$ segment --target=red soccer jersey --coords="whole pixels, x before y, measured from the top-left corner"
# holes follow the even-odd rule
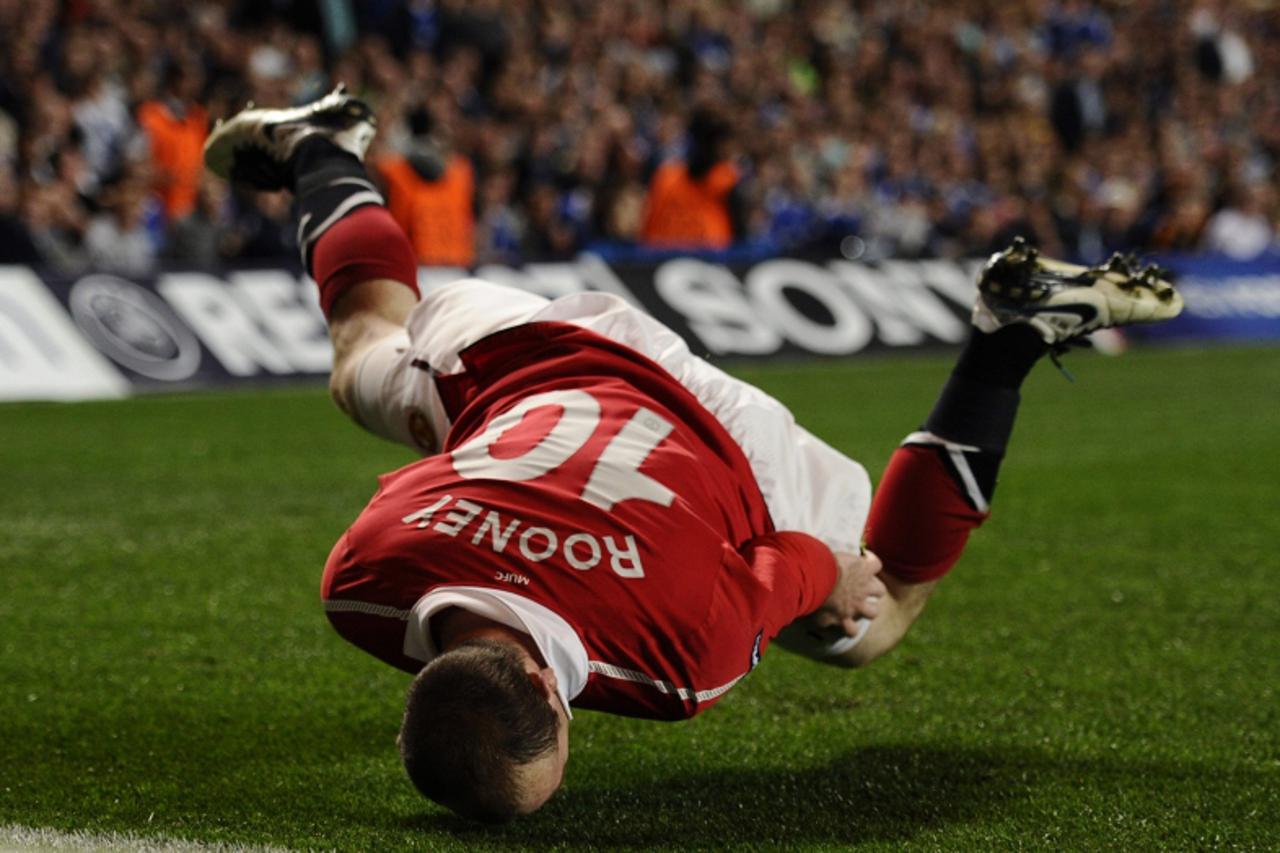
[[[441,452],[383,476],[377,494],[334,548],[321,585],[333,625],[345,638],[391,664],[415,673],[423,663],[404,654],[406,612],[427,592],[448,585],[482,586],[518,593],[556,612],[572,626],[587,649],[590,675],[574,706],[636,716],[670,719],[689,717],[711,704],[752,667],[772,637],[794,618],[817,609],[835,584],[836,564],[828,548],[803,533],[775,532],[745,455],[715,418],[662,367],[621,345],[570,324],[534,323],[493,334],[462,353],[464,372],[436,380],[453,424]]]

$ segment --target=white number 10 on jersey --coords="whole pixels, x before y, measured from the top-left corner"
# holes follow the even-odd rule
[[[455,449],[451,454],[453,465],[458,474],[469,479],[497,479],[520,482],[536,479],[564,463],[587,443],[601,423],[602,406],[595,396],[581,389],[540,393],[527,398],[489,423],[485,430]],[[639,471],[640,466],[674,428],[670,422],[644,407],[637,410],[601,453],[579,497],[583,500],[606,511],[624,500],[638,499],[670,507],[675,494],[664,485]],[[532,447],[514,458],[494,458],[490,449],[506,433],[519,425],[530,412],[549,407],[558,407],[562,412],[553,427]]]

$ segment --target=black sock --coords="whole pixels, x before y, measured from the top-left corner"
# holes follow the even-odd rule
[[[955,373],[965,375],[988,384],[1017,390],[1035,364],[1049,349],[1034,328],[1024,324],[1012,324],[989,334],[974,329],[954,368]]]
[[[973,446],[999,457],[1003,455],[1011,435],[1020,397],[1018,389],[1038,359],[1049,349],[1033,328],[1018,323],[987,334],[974,329],[935,405],[924,425],[926,430],[953,443]]]
[[[298,193],[302,181],[309,175],[323,169],[333,168],[339,163],[345,163],[352,173],[367,178],[363,165],[358,158],[323,136],[313,135],[302,139],[287,165],[292,181],[291,189]]]
[[[290,162],[298,221],[298,243],[304,264],[310,273],[310,253],[316,239],[337,221],[352,211],[367,205],[384,205],[384,201],[359,159],[323,137],[313,136],[302,141]]]

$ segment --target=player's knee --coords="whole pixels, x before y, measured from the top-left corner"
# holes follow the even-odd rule
[[[330,398],[338,408],[350,417],[355,418],[353,401],[354,373],[347,364],[335,363],[329,379],[329,390]]]

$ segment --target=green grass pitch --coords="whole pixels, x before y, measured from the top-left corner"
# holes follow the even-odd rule
[[[340,641],[318,607],[318,574],[331,544],[373,491],[375,475],[409,460],[408,452],[365,436],[342,419],[318,389],[143,399],[117,403],[0,406],[0,823],[228,843],[347,849],[704,848],[1041,849],[1276,849],[1280,825],[1280,349],[1140,350],[1118,360],[1072,355],[1073,386],[1046,365],[1032,379],[992,517],[899,651],[864,672],[832,671],[777,650],[718,706],[690,723],[660,724],[579,713],[566,787],[540,814],[503,828],[467,826],[417,798],[398,766],[393,744],[406,678]],[[943,357],[751,368],[741,373],[791,404],[801,421],[878,473],[896,442],[922,418],[948,368]]]

